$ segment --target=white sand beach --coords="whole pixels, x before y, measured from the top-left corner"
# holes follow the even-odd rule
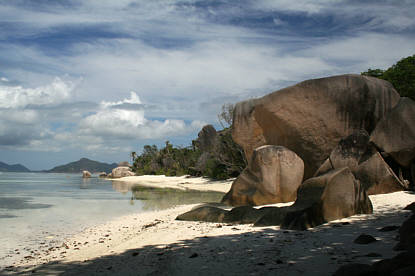
[[[138,185],[147,187],[166,188],[170,188],[184,190],[189,190],[210,191],[221,192],[225,193],[229,191],[231,187],[232,183],[234,179],[222,180],[211,180],[207,178],[201,177],[192,177],[186,176],[174,177],[169,177],[162,175],[146,175],[142,176],[133,176],[125,177],[117,179],[109,179],[115,182],[121,182],[128,186]]]
[[[398,226],[410,215],[410,211],[403,211],[402,208],[415,201],[415,194],[408,192],[397,192],[389,194],[370,196],[374,207],[374,213],[369,215],[358,215],[328,223],[306,231],[291,231],[283,230],[278,227],[254,227],[250,225],[233,225],[229,224],[179,221],[175,220],[176,216],[190,210],[197,205],[184,205],[165,210],[130,215],[92,227],[68,239],[62,244],[41,243],[35,254],[27,256],[2,272],[7,275],[19,274],[37,275],[115,275],[211,275],[330,275],[341,265],[353,262],[370,263],[383,258],[388,258],[398,254],[392,249],[396,242],[397,230],[385,232],[378,231],[384,226]],[[197,189],[202,185],[215,186],[214,184],[202,184],[202,179],[177,178],[173,182],[158,176],[159,182],[154,178],[154,183],[163,183],[164,187],[176,186]],[[377,242],[365,245],[356,244],[352,242],[362,233],[369,234],[376,238]],[[143,178],[129,177],[122,180],[133,183]]]

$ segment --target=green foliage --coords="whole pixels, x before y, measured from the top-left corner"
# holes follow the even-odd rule
[[[145,145],[141,155],[136,155],[133,164],[133,169],[137,175],[155,175],[178,176],[186,175],[199,176],[205,176],[214,179],[225,179],[238,176],[241,171],[245,168],[246,164],[242,150],[232,139],[230,129],[225,129],[217,133],[214,148],[209,152],[202,152],[199,148],[199,140],[192,141],[192,146],[188,147],[175,147],[167,140],[164,147],[159,149],[154,145]]]
[[[366,72],[362,72],[362,75],[365,75],[375,77],[389,81],[393,85],[400,95],[404,97],[408,97],[415,100],[415,55],[413,55],[402,59],[392,66],[386,70],[376,69],[370,69]]]

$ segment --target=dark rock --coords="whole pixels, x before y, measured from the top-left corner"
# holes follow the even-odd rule
[[[408,187],[406,182],[400,181],[393,171],[378,152],[376,152],[366,160],[364,162],[360,163],[355,173],[356,178],[359,179],[362,185],[369,195],[378,194],[389,193],[403,190]]]
[[[334,148],[329,157],[317,171],[315,175],[317,176],[328,172],[333,169],[338,169],[348,167],[359,181],[366,191],[368,195],[394,192],[397,191],[401,191],[407,188],[406,184],[399,180],[393,171],[373,146],[368,143],[370,138],[367,132],[363,130],[360,130],[347,137],[341,139],[338,145]]]
[[[413,251],[406,251],[401,253],[390,259],[381,260],[381,261],[374,263],[372,267],[378,272],[378,276],[379,275],[409,275],[408,274],[399,274],[399,271],[404,272],[403,269],[414,266],[415,262],[415,252]],[[414,271],[412,271],[412,274],[409,274],[410,275],[415,275]]]
[[[377,241],[377,239],[370,235],[364,234],[362,234],[354,240],[354,243],[359,244],[367,244],[372,243]]]
[[[399,243],[395,246],[394,250],[407,250],[413,248],[415,248],[415,214],[412,215],[412,216],[405,221],[402,225],[399,230]]]
[[[413,265],[407,266],[403,268],[399,269],[396,270],[391,273],[391,276],[414,276],[415,274],[415,264]]]
[[[382,257],[382,255],[378,253],[372,252],[373,253],[369,253],[364,256],[366,257]]]
[[[350,168],[352,172],[356,170],[359,165],[360,161],[364,155],[368,150],[368,142],[370,138],[368,134],[365,130],[360,130],[340,140],[337,146],[333,150],[330,154],[329,159],[332,166],[335,169],[346,167]]]
[[[216,130],[213,126],[209,124],[210,125],[205,125],[202,129],[198,134],[198,143],[199,149],[203,152],[208,152],[212,151],[216,143],[217,134]]]
[[[194,258],[199,256],[198,253],[194,253],[190,256],[188,257],[190,258]]]
[[[332,150],[342,138],[354,133],[356,130],[363,129],[370,133],[374,130],[377,124],[398,102],[400,97],[391,84],[385,81],[375,78],[358,75],[343,75],[305,81],[293,86],[282,89],[258,99],[250,100],[236,104],[234,111],[233,125],[232,129],[234,141],[243,147],[248,161],[249,162],[255,148],[264,145],[279,145],[284,146],[295,152],[305,162],[305,179],[312,177],[316,171],[329,156]]]
[[[349,264],[341,266],[333,275],[334,276],[362,276],[377,275],[376,272],[370,265],[366,264],[352,263],[353,264]]]
[[[262,205],[274,203],[295,201],[296,196],[296,192],[303,179],[304,165],[303,161],[292,151],[284,147],[279,146],[265,145],[254,150],[251,161],[248,166],[238,177],[233,183],[229,192],[223,197],[222,202],[233,206],[254,205]]]
[[[415,102],[409,98],[403,97],[399,100],[398,104],[379,121],[371,136],[370,140],[385,152],[391,155],[391,157],[403,167],[409,167],[412,161],[415,157]]]
[[[236,207],[231,210],[227,213],[225,214],[224,221],[226,223],[248,224],[255,223],[258,219],[262,217],[268,209],[267,207],[259,209],[254,208],[250,206],[239,206],[241,207]]]
[[[299,188],[297,194],[297,199],[293,205],[287,208],[287,213],[281,226],[282,228],[302,230],[322,224],[329,221],[351,216],[355,214],[372,213],[373,210],[371,202],[365,192],[361,187],[359,182],[354,177],[349,168],[338,169],[317,177],[311,178],[304,182]]]
[[[381,232],[385,232],[394,231],[400,228],[399,226],[395,225],[390,225],[392,226],[387,226],[383,227],[380,229],[378,230]]]
[[[254,226],[260,226],[258,227],[265,226],[280,225],[282,224],[284,220],[286,215],[287,215],[288,207],[284,207],[280,208],[276,207],[267,207],[270,208],[266,210],[265,214],[254,223]]]
[[[409,210],[413,212],[415,212],[415,202],[414,202],[410,204],[405,207],[404,210]]]
[[[204,207],[197,208],[185,213],[180,215],[176,217],[176,220],[195,221],[216,222],[220,223],[224,221],[223,220],[228,211],[216,207],[206,206],[202,206]]]

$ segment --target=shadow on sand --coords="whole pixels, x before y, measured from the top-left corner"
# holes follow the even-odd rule
[[[251,232],[242,233],[238,225],[209,224],[213,227],[232,229],[236,234],[206,237],[204,236],[166,245],[152,245],[126,251],[120,254],[113,254],[82,262],[51,262],[34,268],[26,267],[18,270],[0,271],[0,275],[196,275],[330,275],[341,265],[355,262],[368,264],[383,258],[389,258],[398,254],[391,249],[396,243],[397,230],[389,231],[379,231],[383,226],[400,225],[409,216],[411,212],[386,207],[382,210],[371,216],[355,216],[347,221],[343,220],[325,224],[307,231],[286,231],[277,227],[263,228],[256,228]],[[353,244],[354,239],[363,233],[370,234],[379,241],[366,245]],[[185,222],[187,227],[197,227],[204,223],[194,222]]]

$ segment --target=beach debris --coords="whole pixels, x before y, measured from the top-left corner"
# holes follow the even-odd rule
[[[153,227],[162,222],[161,220],[156,219],[154,222],[147,224],[142,227],[143,230],[148,228]]]
[[[372,243],[377,241],[377,239],[370,235],[366,234],[362,234],[358,236],[354,241],[354,243],[359,244],[367,244]]]

